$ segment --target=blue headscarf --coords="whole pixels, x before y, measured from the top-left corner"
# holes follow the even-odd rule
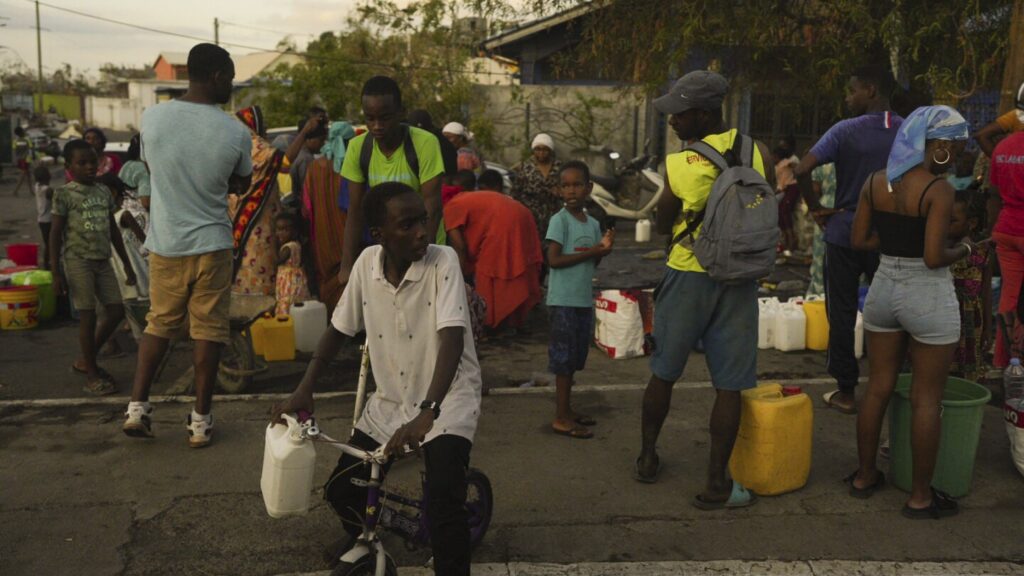
[[[888,159],[886,171],[888,181],[893,184],[911,169],[924,162],[924,151],[927,140],[966,140],[968,136],[968,125],[965,119],[955,110],[945,105],[919,107],[904,120],[894,141]]]
[[[341,121],[331,122],[328,132],[327,138],[321,150],[325,157],[333,161],[333,168],[336,173],[340,173],[341,171],[346,152],[346,147],[349,140],[355,136],[355,131],[352,125],[347,122]]]

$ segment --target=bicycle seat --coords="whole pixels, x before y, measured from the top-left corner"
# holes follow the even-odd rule
[[[618,190],[621,182],[619,178],[601,176],[596,174],[591,174],[591,180],[596,183],[601,185],[606,190],[610,192],[614,192]]]

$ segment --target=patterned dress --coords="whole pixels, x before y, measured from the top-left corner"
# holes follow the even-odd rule
[[[983,307],[984,279],[990,256],[990,250],[986,245],[977,246],[973,254],[952,264],[950,268],[953,276],[957,298],[960,306],[961,324],[961,336],[950,371],[955,375],[976,382],[983,378],[986,372],[982,347],[984,319],[986,312]]]
[[[511,174],[513,187],[511,196],[526,206],[533,214],[542,243],[551,216],[562,208],[563,200],[555,193],[558,185],[558,174],[561,167],[561,161],[554,160],[547,176],[543,175],[534,160],[531,158],[514,167]]]
[[[284,245],[280,250],[289,249],[289,258],[285,263],[278,266],[276,276],[276,295],[277,303],[275,311],[277,315],[284,315],[289,314],[292,303],[307,301],[310,297],[306,276],[302,266],[302,247],[300,243],[292,240]]]
[[[823,276],[823,269],[825,250],[824,232],[816,225],[812,247],[812,262],[810,270],[811,279],[808,286],[807,295],[819,295],[825,292]],[[820,203],[823,207],[830,208],[834,206],[836,186],[835,165],[830,163],[815,168],[812,174],[812,181],[820,183],[821,191]]]

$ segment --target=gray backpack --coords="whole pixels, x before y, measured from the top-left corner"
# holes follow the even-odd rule
[[[780,233],[778,226],[778,205],[774,191],[762,175],[753,168],[754,141],[748,136],[738,134],[732,148],[723,155],[703,141],[694,142],[684,149],[704,156],[721,171],[714,182],[705,207],[690,219],[686,227],[672,241],[692,250],[699,263],[714,281],[732,283],[763,278],[773,272]],[[694,232],[703,223],[699,235],[694,239]]]

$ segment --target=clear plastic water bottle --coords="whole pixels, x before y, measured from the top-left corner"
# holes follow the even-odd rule
[[[1008,407],[1019,410],[1024,399],[1024,368],[1019,358],[1012,358],[1008,367],[1005,369],[1003,377],[1005,402]]]

